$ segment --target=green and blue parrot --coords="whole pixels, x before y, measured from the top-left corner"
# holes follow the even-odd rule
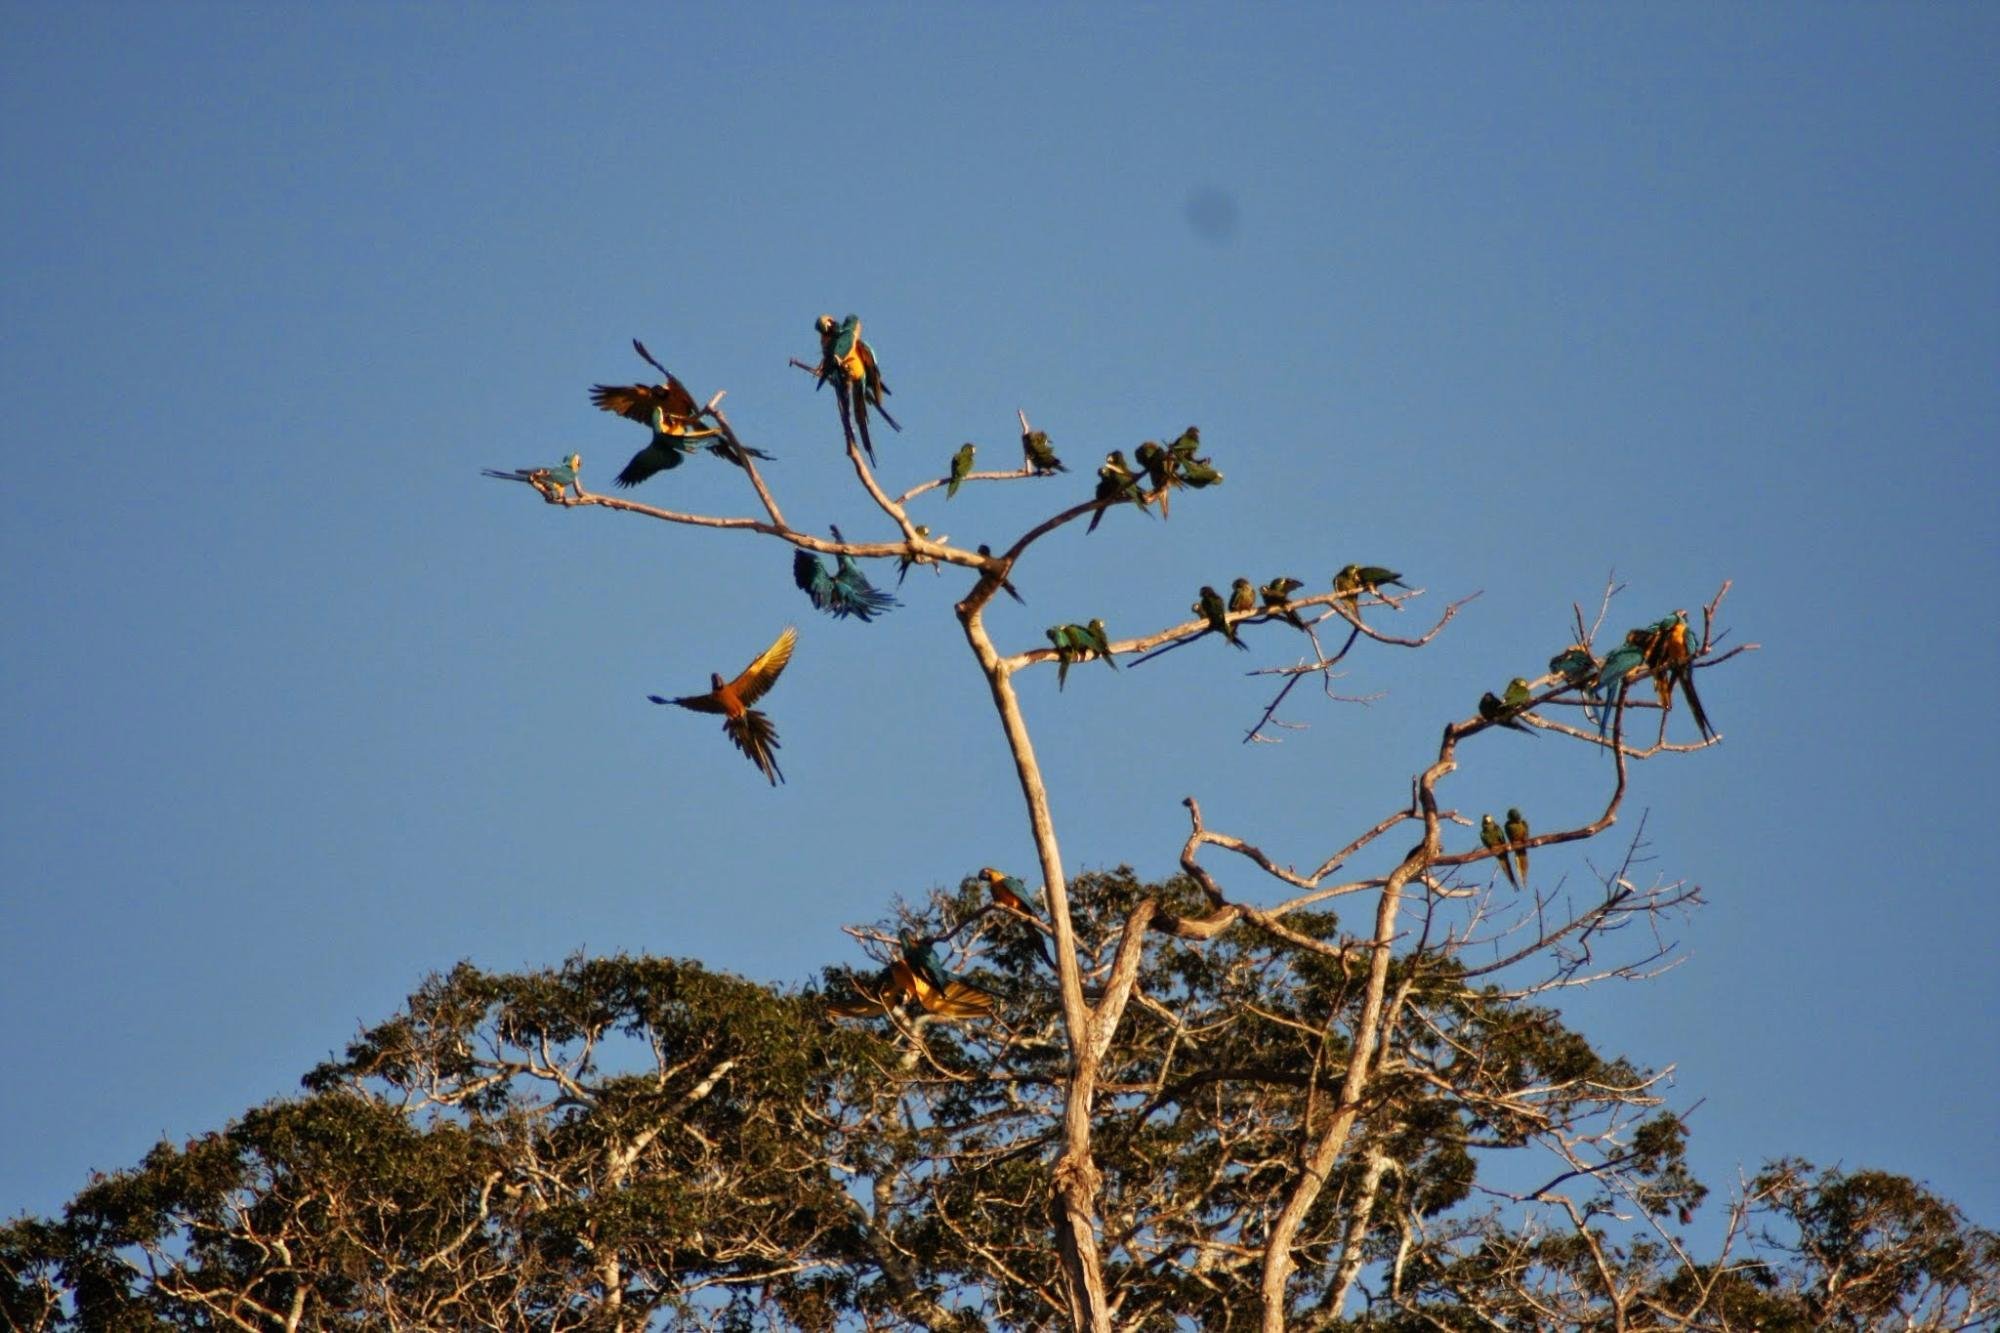
[[[955,497],[963,480],[972,472],[976,453],[976,445],[966,441],[954,454],[950,463],[946,500]]]
[[[549,503],[561,503],[567,488],[574,484],[580,469],[580,454],[572,453],[558,465],[510,470],[482,469],[482,475],[499,479],[512,480],[531,485]]]
[[[1052,449],[1047,433],[1039,430],[1025,432],[1021,437],[1026,464],[1035,475],[1047,475],[1068,470]]]
[[[893,595],[874,588],[851,556],[841,553],[836,556],[836,569],[830,573],[822,559],[814,553],[799,548],[793,556],[794,583],[808,595],[815,607],[837,618],[856,617],[865,623],[899,603]],[[835,542],[844,541],[836,525],[831,529]]]
[[[1508,841],[1515,846],[1514,854],[1518,867],[1519,884],[1525,886],[1528,880],[1529,853],[1526,843],[1530,835],[1529,826],[1519,808],[1509,808],[1503,828]]]
[[[1278,576],[1258,590],[1267,613],[1280,616],[1294,626],[1303,630],[1307,627],[1295,609],[1290,608],[1289,598],[1291,593],[1304,586],[1300,580],[1286,576]]]
[[[1107,454],[1104,465],[1097,470],[1098,481],[1092,498],[1103,506],[1094,513],[1085,534],[1093,532],[1112,503],[1127,502],[1140,503],[1143,494],[1139,484],[1140,475],[1132,470],[1122,451],[1115,450]]]
[[[1497,852],[1496,859],[1511,885],[1518,890],[1520,886],[1507,852],[1503,850],[1508,842],[1508,838],[1491,814],[1483,814],[1480,830],[1481,841],[1484,846]]]
[[[1227,605],[1213,587],[1205,585],[1200,588],[1198,600],[1191,605],[1191,610],[1206,621],[1210,631],[1220,633],[1233,645],[1239,649],[1247,651],[1249,647],[1239,639],[1234,626],[1229,619]]]

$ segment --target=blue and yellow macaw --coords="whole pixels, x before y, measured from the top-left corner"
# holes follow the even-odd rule
[[[845,440],[852,445],[857,432],[871,467],[876,462],[867,420],[870,406],[894,429],[900,432],[900,426],[882,404],[882,398],[891,392],[884,381],[872,347],[861,336],[861,321],[853,313],[837,324],[831,315],[823,314],[814,322],[821,341],[822,358],[818,373],[819,384],[833,380]]]
[[[724,730],[737,747],[764,773],[774,787],[784,780],[772,753],[779,747],[775,728],[766,714],[749,707],[769,691],[789,661],[798,635],[794,627],[786,627],[772,644],[732,680],[725,682],[718,672],[711,675],[711,688],[706,694],[677,697],[647,696],[656,705],[670,704],[700,712],[721,714],[725,717]]]
[[[907,965],[916,998],[926,1012],[943,1018],[956,1019],[992,1015],[997,1004],[996,998],[987,992],[946,972],[937,960],[930,943],[904,933],[900,935],[902,959]]]
[[[580,455],[573,453],[557,465],[510,470],[482,469],[482,475],[499,479],[513,480],[531,485],[549,503],[561,503],[567,488],[574,484],[580,469]]]
[[[815,607],[837,618],[855,617],[865,622],[900,603],[894,596],[874,588],[853,558],[843,552],[836,555],[836,570],[830,573],[819,555],[800,548],[793,556],[794,583],[807,594]],[[844,541],[836,525],[830,529],[836,542]]]
[[[1608,736],[1614,716],[1622,706],[1630,676],[1643,667],[1651,633],[1646,630],[1633,630],[1628,633],[1624,642],[1607,655],[1599,669],[1598,684],[1602,692],[1599,716],[1600,737]]]
[[[1715,735],[1694,687],[1692,664],[1695,654],[1685,610],[1678,611],[1646,628],[1645,663],[1652,673],[1662,710],[1670,710],[1675,686],[1680,686],[1704,740],[1712,739]]]
[[[1039,928],[1040,919],[1028,905],[1025,897],[1027,889],[1021,880],[989,866],[981,869],[979,875],[988,885],[993,903],[1003,909],[1017,914],[1037,924],[1034,935],[1037,949],[1053,971],[1056,965]]]

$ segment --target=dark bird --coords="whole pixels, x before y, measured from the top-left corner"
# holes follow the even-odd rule
[[[1039,919],[1028,905],[1025,896],[1027,891],[1022,881],[1016,877],[1004,874],[996,868],[988,866],[981,869],[978,874],[988,885],[992,901],[1002,908],[1039,924]],[[1034,939],[1043,958],[1053,971],[1056,966],[1039,929],[1035,930]]]
[[[1000,580],[1000,586],[1015,602],[1025,605],[1025,599],[1012,584],[1003,571]],[[981,544],[977,549],[978,554],[987,559],[994,559],[989,545]]]
[[[1256,590],[1248,578],[1238,577],[1232,583],[1232,589],[1228,604],[1228,610],[1233,613],[1251,612],[1257,608],[1257,595]]]
[[[791,658],[797,635],[796,628],[786,627],[772,644],[731,681],[725,682],[719,674],[711,674],[711,688],[706,694],[668,698],[654,695],[648,697],[654,704],[671,704],[699,712],[724,714],[724,730],[739,749],[757,765],[774,787],[784,779],[772,753],[778,748],[776,729],[767,715],[750,707],[771,689]]]
[[[837,325],[832,316],[823,314],[814,322],[823,348],[818,382],[833,381],[845,439],[852,444],[856,431],[871,466],[876,462],[867,420],[870,406],[895,430],[901,428],[882,404],[882,398],[891,392],[883,379],[873,348],[861,337],[861,321],[852,313]]]
[[[1035,475],[1045,475],[1068,470],[1052,449],[1047,433],[1039,430],[1023,432],[1022,439],[1024,457],[1027,465]]]
[[[1198,600],[1191,606],[1191,610],[1205,619],[1211,631],[1223,634],[1232,645],[1243,650],[1249,650],[1237,636],[1235,628],[1228,618],[1228,609],[1223,599],[1212,587],[1204,585],[1201,589]]]
[[[1167,449],[1155,441],[1147,440],[1138,445],[1135,451],[1135,461],[1152,487],[1141,502],[1153,501],[1158,503],[1162,518],[1168,518],[1170,510],[1169,491],[1179,484],[1172,457]]]
[[[934,574],[941,573],[933,559],[919,555],[907,554],[898,558],[898,585],[902,584],[909,568],[917,564],[925,564],[933,567]],[[930,531],[927,525],[915,525],[913,530],[919,538],[930,539]],[[941,543],[948,540],[948,536],[941,536],[935,540]]]
[[[962,482],[973,469],[977,446],[971,442],[966,442],[960,446],[951,459],[947,492],[947,500],[954,498]]]
[[[1508,842],[1515,845],[1514,855],[1518,866],[1519,882],[1523,885],[1527,884],[1529,853],[1526,843],[1530,835],[1529,826],[1519,808],[1508,808],[1504,829]]]
[[[671,421],[663,408],[656,406],[651,411],[652,435],[647,445],[637,452],[614,479],[614,486],[630,488],[660,472],[677,468],[698,446],[687,443],[686,434],[673,430]]]
[[[1504,850],[1508,840],[1500,826],[1489,813],[1482,815],[1480,837],[1483,845],[1498,852],[1496,859],[1509,881],[1517,890],[1520,886],[1507,854]]]
[[[1105,464],[1097,470],[1098,481],[1092,498],[1106,507],[1097,510],[1086,530],[1086,534],[1093,532],[1112,502],[1139,502],[1142,493],[1139,484],[1139,474],[1133,472],[1121,451],[1114,450],[1106,456]]]
[[[1512,708],[1499,697],[1489,691],[1482,695],[1478,707],[1480,717],[1489,722],[1532,736],[1533,732],[1514,718],[1520,709]]]
[[[838,618],[853,616],[865,622],[899,604],[895,596],[874,588],[853,558],[845,553],[836,554],[836,569],[830,573],[819,555],[800,548],[793,556],[794,583],[808,595],[815,607]],[[844,541],[836,526],[831,531],[836,542]]]
[[[567,487],[574,483],[580,469],[580,455],[573,453],[556,466],[531,467],[512,470],[482,469],[482,475],[499,479],[513,480],[531,485],[546,500],[552,503],[561,502]]]
[[[1278,576],[1259,590],[1266,611],[1279,615],[1293,625],[1303,630],[1307,627],[1296,611],[1291,608],[1289,602],[1290,593],[1304,586],[1300,580],[1286,576]]]

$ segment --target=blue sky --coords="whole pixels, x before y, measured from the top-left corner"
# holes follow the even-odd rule
[[[1700,882],[1710,906],[1676,928],[1688,962],[1657,982],[1579,997],[1571,1009],[1603,1047],[1676,1072],[1699,1170],[1718,1187],[1780,1152],[1911,1173],[2000,1224],[1997,896],[1976,867],[1994,736],[1995,436],[2000,417],[2000,17],[1989,7],[921,9],[9,7],[0,16],[6,419],[18,488],[5,520],[0,998],[16,1043],[0,1103],[0,1211],[55,1208],[87,1178],[279,1094],[436,968],[545,966],[576,950],[669,952],[786,983],[858,955],[838,929],[992,862],[1030,873],[1031,853],[1000,735],[949,611],[964,576],[912,573],[904,607],[871,627],[812,614],[775,545],[540,504],[477,473],[581,452],[599,489],[640,440],[586,403],[588,384],[641,378],[635,334],[763,448],[790,518],[884,537],[841,461],[830,404],[794,369],[820,310],[864,315],[906,430],[881,445],[892,485],[936,474],[962,439],[1008,463],[1020,404],[1078,470],[1062,482],[975,488],[921,516],[962,542],[1003,542],[1085,491],[1101,453],[1198,422],[1228,480],[1153,524],[1127,513],[1050,539],[1015,575],[1031,605],[993,613],[1003,648],[1036,646],[1047,623],[1102,614],[1122,634],[1176,621],[1200,584],[1291,571],[1316,588],[1348,560],[1390,562],[1441,601],[1484,590],[1432,650],[1358,655],[1343,690],[1388,695],[1368,708],[1300,697],[1285,745],[1239,745],[1268,694],[1233,655],[1195,645],[1134,673],[1024,682],[1069,864],[1171,870],[1193,793],[1214,825],[1308,863],[1396,805],[1448,718],[1566,644],[1569,607],[1625,580],[1612,630],[1702,602],[1727,578],[1732,635],[1763,647],[1703,680],[1723,746],[1643,768],[1616,839],[1537,855],[1536,873],[1586,885],[1647,811],[1648,874]],[[1463,810],[1523,805],[1540,828],[1582,820],[1601,798],[1601,757],[1554,741],[1482,736],[1445,792]],[[703,719],[645,704],[736,668],[792,621],[799,655],[770,700],[790,784],[773,792]],[[708,513],[752,512],[737,474],[701,459],[638,496]],[[1295,655],[1266,628],[1257,665]],[[1233,893],[1279,896],[1229,865]]]

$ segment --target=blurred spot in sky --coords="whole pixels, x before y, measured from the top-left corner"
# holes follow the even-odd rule
[[[1185,219],[1198,237],[1212,243],[1224,243],[1232,238],[1238,228],[1239,210],[1234,194],[1213,185],[1198,185],[1190,191],[1183,208]]]

